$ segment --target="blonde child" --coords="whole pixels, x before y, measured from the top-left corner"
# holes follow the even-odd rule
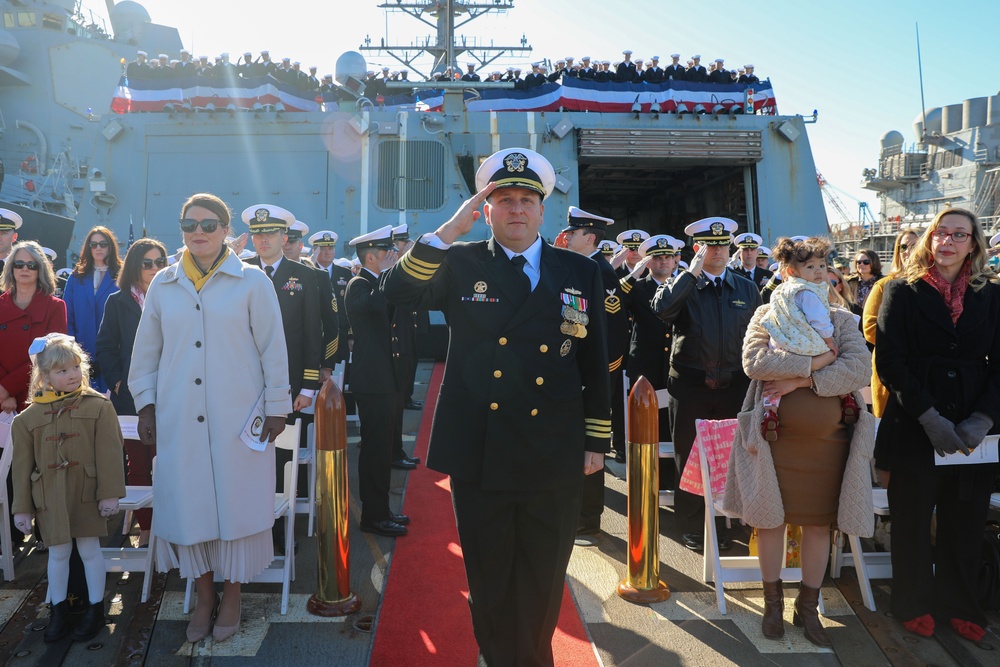
[[[118,420],[108,398],[90,388],[87,356],[73,338],[64,334],[53,334],[35,339],[28,351],[32,361],[29,406],[13,420],[11,435],[14,452],[12,465],[14,493],[12,505],[15,526],[24,533],[31,532],[32,518],[37,515],[44,541],[49,545],[48,570],[51,617],[43,639],[47,642],[59,641],[69,633],[67,590],[73,538],[84,565],[91,604],[72,632],[73,641],[90,641],[105,624],[104,605],[105,571],[99,538],[108,535],[107,519],[118,512],[118,499],[124,496],[123,442]]]
[[[780,238],[772,253],[782,267],[782,280],[771,296],[769,313],[761,323],[769,333],[774,347],[796,354],[814,357],[831,350],[835,356],[840,351],[833,339],[834,330],[830,315],[829,295],[831,287],[829,282],[826,258],[832,247],[827,239],[814,237],[803,240]],[[777,440],[778,419],[775,410],[778,405],[777,397],[764,397],[765,413],[761,431],[768,442]],[[852,396],[846,395],[841,398],[844,420],[848,425],[857,421],[858,407]]]

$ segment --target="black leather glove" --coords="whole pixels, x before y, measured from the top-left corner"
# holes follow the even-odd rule
[[[151,404],[142,408],[138,413],[138,417],[137,428],[139,437],[142,444],[151,446],[156,444],[156,426],[155,405]]]
[[[931,407],[920,416],[918,420],[928,436],[932,445],[937,453],[942,456],[960,451],[967,455],[971,452],[956,431],[954,423],[939,414],[935,408]]]
[[[975,449],[982,441],[994,424],[992,419],[986,414],[979,412],[974,412],[967,418],[958,424],[955,431],[969,449]]]

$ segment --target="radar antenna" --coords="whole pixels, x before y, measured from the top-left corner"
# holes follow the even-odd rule
[[[519,46],[499,46],[492,44],[477,44],[474,38],[461,37],[461,43],[456,43],[455,30],[475,19],[493,12],[502,13],[514,7],[514,0],[491,0],[487,2],[477,2],[469,0],[398,0],[377,5],[388,12],[405,12],[436,30],[436,37],[426,37],[422,43],[412,43],[408,45],[396,45],[386,44],[384,39],[374,46],[369,36],[358,49],[363,52],[383,52],[427,79],[427,75],[414,66],[414,62],[425,53],[430,54],[434,59],[431,73],[442,73],[449,67],[458,72],[457,58],[464,53],[477,62],[477,71],[508,53],[528,54],[533,50],[523,34]]]

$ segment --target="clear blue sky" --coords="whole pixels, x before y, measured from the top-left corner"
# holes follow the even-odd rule
[[[867,200],[878,214],[877,197],[859,187],[862,169],[876,166],[880,137],[891,128],[902,132],[908,145],[915,140],[911,125],[921,110],[915,27],[919,21],[926,108],[958,103],[967,98],[995,95],[1000,87],[1000,57],[996,34],[1000,21],[1000,0],[842,0],[831,2],[776,0],[721,2],[669,2],[665,0],[516,0],[513,10],[483,17],[460,28],[459,32],[482,43],[519,44],[523,33],[534,50],[530,55],[504,58],[496,63],[497,70],[541,59],[586,55],[615,62],[627,47],[639,58],[682,53],[682,61],[699,52],[706,61],[723,57],[729,69],[753,62],[759,76],[771,78],[781,114],[809,114],[818,109],[820,122],[808,128],[817,167],[837,190],[851,218],[857,215],[857,200]],[[223,2],[216,0],[143,0],[154,22],[178,27],[185,45],[197,55],[237,54],[268,49],[276,61],[286,56],[330,74],[340,53],[357,49],[367,35],[375,45],[380,42],[408,44],[433,34],[432,28],[398,11],[386,15],[375,0],[337,0],[328,3],[300,0]],[[388,55],[369,54],[370,66],[398,66]]]

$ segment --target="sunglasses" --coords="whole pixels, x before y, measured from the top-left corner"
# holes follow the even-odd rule
[[[109,241],[91,241],[88,246],[92,249],[100,248],[105,249],[109,247]]]
[[[29,261],[17,260],[12,262],[13,268],[20,270],[25,268],[31,271],[37,271],[39,268],[39,263],[35,261]]]
[[[220,220],[216,219],[206,219],[201,221],[190,219],[180,219],[180,227],[183,232],[188,233],[192,233],[200,226],[205,233],[213,233],[222,224]]]
[[[835,279],[831,279],[830,281],[831,285],[835,287],[839,285],[839,281]]]
[[[862,265],[870,265],[871,261],[868,259],[859,259],[855,261],[855,264]]]
[[[164,268],[167,264],[166,258],[161,257],[156,259],[142,258],[142,268],[145,270],[149,270],[155,267],[160,269]]]

